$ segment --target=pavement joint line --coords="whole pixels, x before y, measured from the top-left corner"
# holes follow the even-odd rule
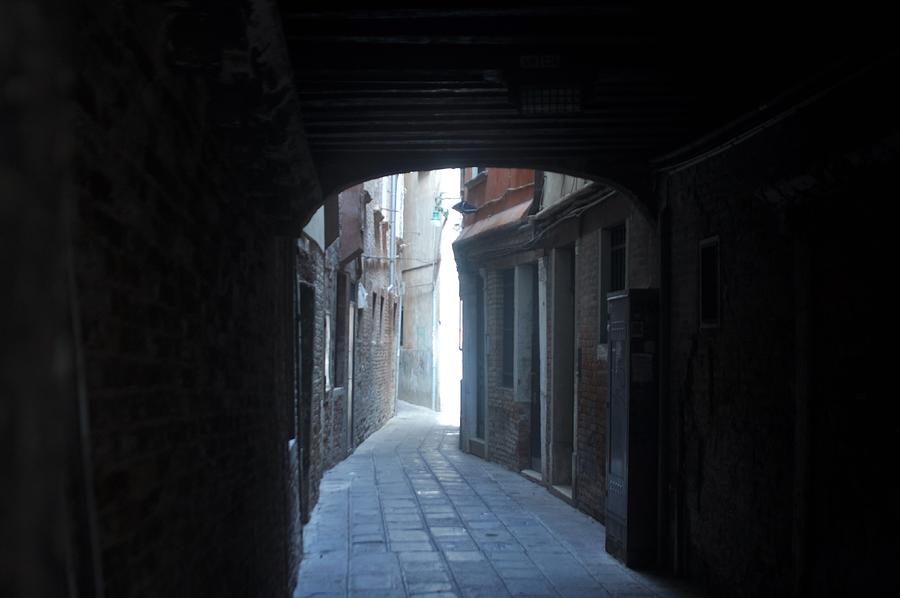
[[[418,510],[421,514],[426,533],[433,544],[441,560],[447,571],[452,583],[455,594],[462,596],[461,588],[451,567],[439,544],[435,541],[434,537],[429,528],[422,505],[415,488],[410,479],[402,458],[399,453],[399,443],[394,450],[402,471],[415,499]],[[423,436],[416,450],[416,454],[421,457],[421,447],[434,427],[433,423],[428,431]],[[422,457],[431,476],[440,484],[433,472]],[[401,574],[404,579],[404,585],[406,585],[406,578],[401,565]]]
[[[469,482],[468,480],[450,460],[446,456],[441,449],[447,436],[443,427],[438,427],[439,434],[439,438],[437,442],[437,452],[442,456],[444,461],[457,473],[472,493],[477,496],[485,505],[489,510],[494,511]],[[490,558],[483,551],[478,543],[473,541],[479,553],[483,555],[486,561],[502,583],[507,592],[512,596],[513,594],[504,578],[499,572]],[[446,494],[446,490],[442,482],[435,476],[431,465],[426,457],[419,450],[419,454],[429,471]],[[462,524],[467,530],[472,531],[462,517],[453,501],[448,499],[454,511],[459,518]],[[500,523],[513,540],[518,544],[518,540],[510,531],[507,525],[501,520],[497,518]],[[554,585],[538,567],[537,569],[559,596],[559,593]],[[531,561],[531,555],[527,556]],[[529,554],[526,549],[525,554]]]
[[[378,501],[380,517],[382,525],[382,537],[385,543],[386,550],[390,553],[390,546],[383,504],[380,487],[378,481],[378,469],[375,449],[370,452],[373,471],[373,481],[375,488],[375,494]],[[408,596],[408,592],[403,574],[402,567],[400,567],[398,561],[398,566],[400,570],[402,586],[404,597]],[[348,596],[349,592],[350,579],[348,577]]]
[[[351,584],[352,546],[352,487],[353,481],[352,478],[347,486],[347,513],[346,517],[347,529],[347,560],[345,586],[345,596],[349,597]]]
[[[605,587],[599,578],[592,574],[586,563],[574,552],[570,548],[566,542],[546,524],[539,512],[531,509],[525,508],[521,502],[509,494],[505,492],[503,492],[521,508],[525,511],[531,513],[545,531],[550,534],[565,551],[574,558],[576,562],[582,566],[587,574],[597,583],[602,587]],[[634,577],[624,566],[623,571],[630,578],[632,583],[639,585],[649,593],[658,596],[658,593],[649,588],[639,580]],[[483,463],[476,464],[493,483],[502,489],[501,485],[491,473],[487,471]],[[441,441],[438,449],[441,454],[444,455],[443,446],[446,435]],[[551,586],[558,590],[553,582],[547,578]],[[549,495],[563,503],[566,502],[552,495]]]

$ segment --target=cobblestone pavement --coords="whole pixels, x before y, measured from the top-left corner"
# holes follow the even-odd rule
[[[458,428],[438,425],[434,412],[399,402],[397,416],[359,447],[354,454],[326,473],[321,485],[320,500],[304,530],[304,555],[295,598],[311,596],[422,597],[464,596],[469,597],[540,596],[570,597],[629,596],[688,596],[687,592],[673,581],[658,579],[626,569],[604,552],[604,527],[519,474],[458,451]]]

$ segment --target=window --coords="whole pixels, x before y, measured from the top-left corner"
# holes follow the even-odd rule
[[[326,391],[332,389],[332,375],[331,368],[332,364],[331,353],[331,316],[327,313],[325,317],[325,387]]]
[[[383,217],[380,211],[377,210],[373,212],[373,227],[374,243],[376,247],[381,248],[381,222]]]
[[[627,232],[626,223],[601,230],[600,247],[601,258],[600,263],[600,323],[599,338],[601,343],[607,343],[607,328],[608,318],[607,297],[608,293],[624,290],[627,285]]]
[[[337,273],[337,282],[335,324],[335,347],[334,352],[335,358],[333,382],[335,386],[342,386],[346,380],[348,342],[347,337],[348,328],[347,315],[349,306],[347,278],[345,274]]]
[[[717,236],[700,241],[700,287],[699,291],[700,307],[700,327],[717,327],[719,323],[719,284],[719,241]]]
[[[509,388],[513,387],[514,371],[514,300],[515,284],[514,269],[507,269],[502,272],[502,283],[503,297],[502,310],[502,386]]]
[[[623,224],[609,229],[610,260],[609,279],[609,292],[624,290],[626,285],[626,232],[625,225]]]

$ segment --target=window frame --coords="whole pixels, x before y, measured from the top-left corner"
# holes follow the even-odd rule
[[[600,329],[598,333],[599,343],[605,346],[608,342],[608,308],[607,295],[612,292],[627,289],[629,282],[629,262],[628,258],[629,236],[628,218],[612,225],[601,228],[599,232],[600,255],[599,266],[600,270],[598,279],[600,287],[599,291]],[[611,290],[612,282],[612,232],[621,227],[624,231],[624,241],[622,245],[623,253],[623,274],[624,280],[623,289]]]

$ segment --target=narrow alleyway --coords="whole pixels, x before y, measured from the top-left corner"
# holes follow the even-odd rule
[[[548,493],[545,489],[502,467],[458,451],[458,428],[439,425],[435,412],[400,402],[397,416],[323,477],[320,500],[305,531],[305,551],[295,598],[310,596],[545,596],[679,596],[688,595],[671,581],[662,581],[626,569],[604,552],[604,527]]]

